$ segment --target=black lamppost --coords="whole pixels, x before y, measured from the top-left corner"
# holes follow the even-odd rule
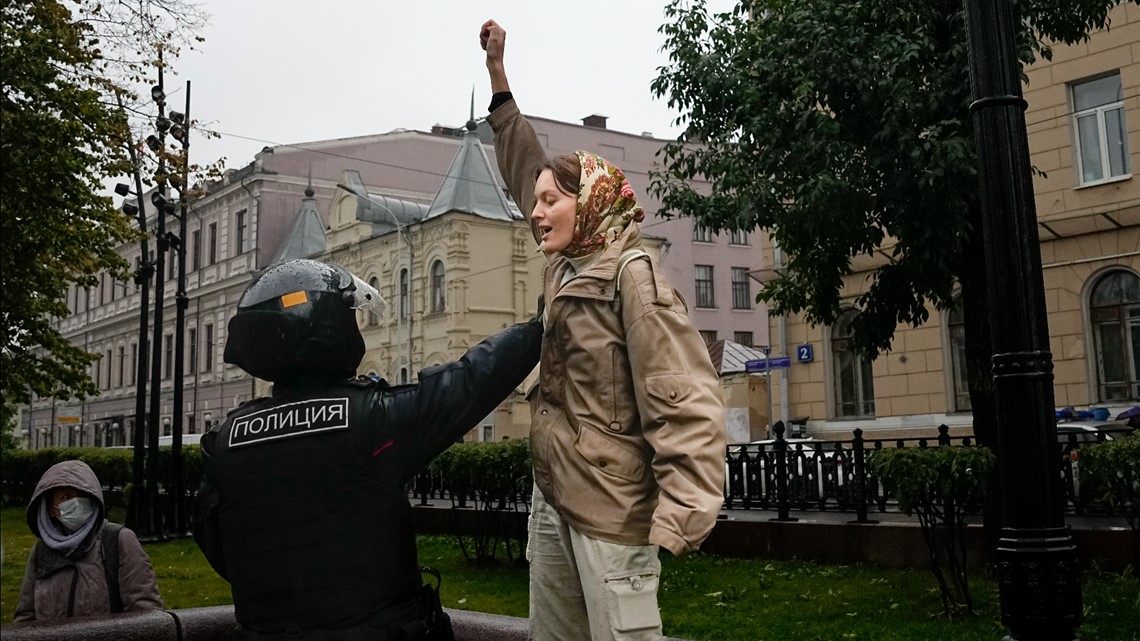
[[[140,288],[138,345],[135,369],[136,399],[133,435],[132,489],[128,503],[127,525],[134,531],[142,535],[150,531],[151,525],[149,495],[145,490],[144,467],[145,453],[147,372],[149,297],[149,287],[154,268],[150,258],[145,207],[142,197],[141,165],[131,136],[128,131],[128,152],[133,168],[136,200],[134,204],[124,203],[122,210],[128,215],[136,215],[140,231],[140,254],[135,275],[135,282]],[[132,192],[127,184],[120,183],[115,186],[116,193],[124,198]],[[118,104],[123,107],[121,97]]]
[[[151,540],[164,538],[162,510],[158,509],[159,463],[159,430],[161,410],[162,353],[165,265],[165,255],[170,245],[165,228],[165,218],[175,207],[166,199],[167,185],[165,155],[165,133],[170,127],[170,122],[166,117],[162,57],[159,49],[158,82],[151,90],[151,96],[158,108],[158,114],[155,124],[158,134],[148,136],[147,145],[157,156],[157,177],[158,191],[152,194],[152,202],[156,209],[156,238],[158,246],[154,263],[155,269],[155,304],[152,345],[150,402],[148,426],[147,491],[150,508],[149,519],[144,520],[140,538]]]
[[[172,183],[179,192],[179,231],[173,246],[177,254],[178,268],[177,276],[173,395],[173,427],[171,457],[171,487],[168,494],[172,502],[170,513],[170,527],[178,534],[189,531],[188,523],[184,523],[181,444],[183,431],[183,403],[185,332],[185,314],[187,307],[185,246],[189,181],[188,173],[189,127],[191,82],[186,81],[185,112],[170,111],[171,124],[170,135],[182,144],[179,162],[180,176],[175,180],[172,175]]]
[[[1014,38],[1016,25],[1009,0],[965,0],[973,103],[969,106],[974,119],[987,272],[992,275],[988,290],[997,414],[1001,529],[996,551],[1002,621],[1010,629],[1009,641],[1070,641],[1076,639],[1082,611],[1082,595],[1074,541],[1064,519],[1058,491],[1059,475],[1054,426],[1053,364],[1051,355],[1029,154],[1019,67]]]

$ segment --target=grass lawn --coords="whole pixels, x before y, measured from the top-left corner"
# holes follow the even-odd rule
[[[896,570],[859,566],[832,566],[793,561],[740,560],[699,554],[678,560],[665,554],[660,602],[666,635],[702,641],[931,641],[995,641],[1003,636],[995,582],[977,575],[971,584],[979,614],[948,621],[938,615],[942,605],[932,576],[926,571]],[[438,569],[443,575],[442,595],[446,607],[525,617],[527,613],[527,570],[522,567],[471,567],[451,537],[425,536],[420,538],[420,562]],[[183,608],[231,603],[228,584],[215,575],[191,539],[146,544],[167,608]],[[1085,641],[1140,641],[1140,583],[1132,576],[1090,571],[1083,575],[1085,615],[1082,637]],[[26,526],[22,508],[0,509],[0,523],[5,557],[0,578],[0,621],[10,622],[17,599],[25,561],[34,541]]]

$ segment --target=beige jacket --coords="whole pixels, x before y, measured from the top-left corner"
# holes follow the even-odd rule
[[[541,354],[539,382],[529,395],[532,410],[531,443],[535,480],[547,501],[579,532],[600,540],[629,545],[657,544],[678,555],[697,549],[713,528],[723,501],[725,441],[724,412],[718,379],[704,343],[688,317],[684,301],[648,257],[631,260],[616,279],[621,253],[641,247],[639,226],[633,224],[582,272],[560,287],[570,263],[564,257],[556,256],[545,268],[546,331]],[[490,114],[499,166],[513,197],[528,217],[534,206],[535,171],[546,156],[534,131],[512,99]]]
[[[34,546],[28,560],[14,618],[15,622],[53,620],[110,613],[109,588],[103,565],[104,554],[100,527],[96,527],[72,559],[74,563],[43,576],[37,565]],[[124,526],[118,534],[119,558],[119,589],[125,611],[164,608],[157,586],[155,575],[148,556],[132,531]],[[36,517],[40,502],[47,500],[51,490],[57,487],[72,487],[96,498],[102,511],[104,502],[102,490],[95,474],[86,464],[79,461],[67,461],[54,466],[46,472],[37,485],[27,511],[29,526],[39,539],[40,535]],[[69,607],[74,583],[74,598]]]

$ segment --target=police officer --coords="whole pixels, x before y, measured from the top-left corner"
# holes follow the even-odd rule
[[[376,310],[383,303],[377,291],[338,265],[296,259],[270,267],[247,288],[229,325],[224,361],[273,384],[272,395],[240,405],[201,439],[204,470],[194,536],[213,568],[231,584],[236,618],[250,639],[444,639],[441,629],[430,633],[432,614],[416,596],[423,588],[406,483],[510,394],[538,362],[542,330],[539,318],[510,327],[471,348],[460,360],[423,370],[416,384],[396,386],[354,375],[366,349],[355,318],[358,309]]]

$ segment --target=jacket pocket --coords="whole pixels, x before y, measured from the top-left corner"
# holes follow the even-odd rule
[[[574,444],[576,451],[595,468],[606,474],[635,483],[640,482],[644,476],[645,465],[638,453],[629,446],[615,439],[608,438],[592,428],[581,424]]]
[[[611,624],[616,638],[626,638],[620,634],[643,630],[656,630],[662,625],[657,599],[659,575],[653,572],[643,571],[638,573],[605,576],[605,590],[611,616]],[[634,638],[641,638],[640,634]]]
[[[676,406],[680,403],[691,393],[693,386],[690,376],[686,374],[661,374],[645,378],[645,390],[651,396],[670,405]]]

